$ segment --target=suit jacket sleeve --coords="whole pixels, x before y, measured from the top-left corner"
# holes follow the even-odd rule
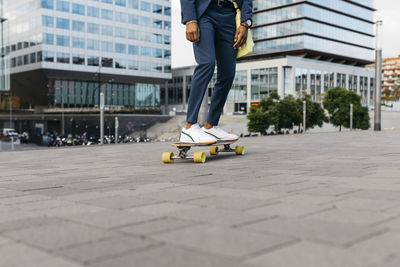
[[[248,19],[252,20],[252,18],[253,0],[243,0],[243,2],[241,10],[241,22],[247,21]]]
[[[196,9],[195,0],[180,0],[181,5],[181,9],[182,23],[184,24],[189,21],[192,20],[197,20],[198,18],[197,19]]]

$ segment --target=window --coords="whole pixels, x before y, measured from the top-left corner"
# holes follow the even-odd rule
[[[129,39],[138,40],[139,38],[139,32],[135,30],[128,30],[128,37]]]
[[[54,17],[50,16],[42,16],[42,26],[47,27],[54,27]]]
[[[153,27],[156,28],[162,29],[162,20],[158,19],[153,19]]]
[[[122,12],[115,11],[115,21],[122,22],[126,23],[127,21],[127,19],[128,15],[126,13]]]
[[[113,44],[112,42],[102,41],[101,47],[102,45],[102,51],[109,52],[113,52]]]
[[[99,17],[99,8],[88,6],[87,9],[87,15],[91,17]]]
[[[29,63],[29,55],[24,55],[23,58],[23,63],[24,65],[28,65]]]
[[[142,41],[151,42],[151,33],[147,32],[140,32],[140,40]]]
[[[30,63],[33,64],[31,63],[36,63],[36,53],[31,53],[30,56]]]
[[[87,42],[87,49],[94,50],[99,50],[99,42],[98,40],[88,39]]]
[[[91,23],[87,23],[87,32],[90,33],[99,34],[100,32],[100,25],[98,24]]]
[[[72,3],[72,13],[74,14],[85,15],[85,6],[80,4]]]
[[[139,53],[139,47],[134,45],[128,45],[128,54],[134,55],[138,55]]]
[[[162,49],[157,48],[153,48],[152,51],[152,56],[158,58],[162,58]]]
[[[75,48],[79,48],[84,49],[85,47],[85,40],[82,38],[77,37],[73,37],[72,40],[72,46]]]
[[[127,34],[127,32],[125,28],[117,27],[115,27],[115,36],[118,37],[122,38],[126,38]]]
[[[162,14],[162,6],[157,4],[153,4],[152,12],[154,13],[161,14]]]
[[[88,60],[88,66],[99,66],[99,57],[89,56],[87,60]]]
[[[170,58],[171,56],[171,50],[164,50],[164,58]]]
[[[70,23],[68,19],[60,18],[56,18],[56,27],[60,29],[64,29],[69,30],[70,26]]]
[[[125,60],[121,59],[116,59],[115,62],[115,67],[119,69],[126,69],[126,65],[127,65]]]
[[[141,25],[147,26],[151,26],[151,19],[148,17],[141,17]]]
[[[56,10],[64,12],[69,12],[69,2],[60,0],[57,0],[56,3]]]
[[[101,0],[101,2],[111,4],[113,4],[113,0]]]
[[[56,40],[56,44],[59,46],[68,46],[70,45],[70,41],[69,36],[57,35]]]
[[[125,44],[117,43],[115,45],[115,51],[116,53],[120,53],[125,54],[126,52],[126,46]]]
[[[141,47],[141,54],[139,55],[144,56],[151,56],[151,48],[147,47]]]
[[[164,35],[164,44],[171,44],[171,36],[167,35]]]
[[[107,67],[112,68],[113,66],[113,60],[114,59],[110,58],[103,57],[102,60],[102,67]]]
[[[41,7],[43,8],[50,9],[54,9],[54,0],[42,0],[41,3]]]
[[[115,5],[121,6],[125,7],[126,5],[126,0],[115,0]]]
[[[43,43],[45,44],[54,45],[54,35],[52,34],[46,33],[44,34]]]
[[[137,15],[129,14],[128,15],[128,23],[138,25],[139,23],[139,19]]]
[[[142,1],[141,4],[141,9],[142,11],[146,11],[150,12],[150,10],[151,4],[147,2]]]
[[[171,16],[171,8],[169,7],[165,7],[164,10],[164,15]]]
[[[61,63],[68,64],[70,63],[70,54],[66,53],[57,53],[57,63]]]
[[[85,28],[85,23],[81,21],[72,21],[72,29],[73,31],[77,31],[84,32]]]
[[[76,65],[84,65],[85,63],[85,57],[82,55],[73,55],[72,59],[72,63]]]
[[[48,62],[54,62],[54,52],[48,51],[43,51],[43,61]]]
[[[103,19],[112,20],[113,20],[113,11],[111,10],[105,9],[101,9],[101,16]]]
[[[129,8],[138,9],[139,3],[139,1],[137,0],[128,0],[128,6]]]
[[[111,36],[113,36],[113,27],[109,25],[102,25],[102,35]]]
[[[162,35],[160,34],[153,33],[152,36],[152,41],[153,43],[157,43],[161,44],[162,42]]]
[[[171,22],[169,21],[164,21],[164,29],[167,30],[171,29]]]

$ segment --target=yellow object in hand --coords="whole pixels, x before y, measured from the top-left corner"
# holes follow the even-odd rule
[[[242,57],[252,52],[253,50],[254,44],[251,31],[252,30],[248,29],[247,38],[246,42],[241,46],[238,48],[237,57],[238,58]],[[241,10],[239,9],[237,4],[235,0],[233,3],[236,11],[236,18],[235,16],[236,24],[236,28],[240,28],[239,27],[241,24]]]

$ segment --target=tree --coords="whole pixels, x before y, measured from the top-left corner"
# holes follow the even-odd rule
[[[267,112],[268,117],[271,124],[274,125],[275,131],[279,132],[282,129],[293,129],[294,125],[299,125],[301,121],[301,115],[299,112],[298,105],[296,101],[293,96],[289,95],[271,107]]]
[[[249,114],[247,115],[247,119],[249,120],[247,125],[248,127],[248,131],[251,132],[258,132],[264,135],[266,134],[268,127],[269,129],[270,123],[268,117],[267,112],[263,111],[260,107],[251,107]]]
[[[306,101],[306,129],[314,128],[315,126],[322,127],[324,122],[329,122],[328,118],[325,114],[324,110],[319,103],[316,103],[311,100],[311,95],[307,95],[300,99],[297,99],[297,102],[300,114],[303,114],[303,101]],[[300,123],[296,125],[299,125],[299,131],[300,129]]]
[[[328,111],[329,115],[329,121],[341,131],[342,127],[350,128],[350,104],[353,104],[353,128],[357,129],[361,129],[365,130],[370,128],[370,120],[367,107],[362,107],[361,102],[361,97],[356,93],[352,91],[341,88],[333,88],[328,90],[325,97],[323,102],[324,108]]]

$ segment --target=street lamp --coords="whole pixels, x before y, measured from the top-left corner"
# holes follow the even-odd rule
[[[375,79],[374,102],[374,131],[381,131],[381,106],[382,84],[382,28],[383,22],[381,21],[377,21],[376,24],[376,50],[375,73]]]

